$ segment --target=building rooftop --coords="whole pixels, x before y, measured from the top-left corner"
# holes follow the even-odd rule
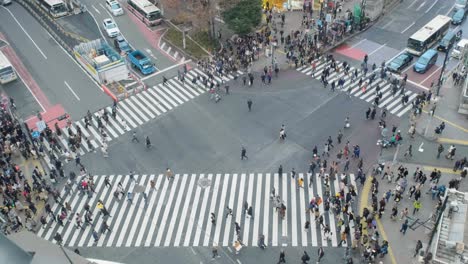
[[[468,193],[460,192],[450,188],[447,193],[448,197],[446,207],[443,213],[435,239],[435,243],[432,251],[434,256],[433,262],[436,263],[447,264],[468,263]],[[453,208],[451,213],[448,212]]]

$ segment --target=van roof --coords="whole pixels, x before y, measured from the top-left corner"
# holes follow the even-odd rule
[[[465,47],[468,43],[468,39],[464,39],[460,40],[457,44],[457,46],[461,47]]]

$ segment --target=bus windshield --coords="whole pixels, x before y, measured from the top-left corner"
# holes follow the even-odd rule
[[[151,21],[156,20],[161,18],[161,14],[160,11],[155,11],[153,12],[152,12],[147,15],[147,19]]]
[[[424,49],[424,44],[417,40],[415,40],[411,38],[409,38],[408,41],[408,48],[410,48],[417,51],[423,51]]]
[[[64,4],[62,3],[58,3],[60,4],[56,4],[51,7],[51,13],[55,14],[64,13],[62,12],[67,12],[67,10]]]

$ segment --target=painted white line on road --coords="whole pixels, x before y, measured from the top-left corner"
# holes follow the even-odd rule
[[[350,47],[353,48],[357,46],[366,40],[367,39],[362,39],[362,40],[355,44]]]
[[[445,13],[446,16],[450,14],[449,13],[455,8],[455,3],[454,5],[450,7],[446,14]]]
[[[439,14],[440,12],[445,6],[442,6],[434,13]]]
[[[382,45],[367,55],[369,56],[373,54],[382,48],[386,46],[387,43],[386,43]]]
[[[414,0],[407,8],[408,9],[412,8],[413,5],[418,2],[418,0]]]
[[[384,29],[390,25],[394,22],[394,21],[393,17],[390,21],[380,28]]]
[[[430,89],[426,87],[415,82],[408,79],[407,82],[412,84],[422,89],[429,91]]]
[[[193,248],[194,247],[190,247],[191,250],[194,255],[197,255]]]
[[[434,3],[424,12],[427,13],[435,6],[435,5],[438,1],[439,0],[434,1]]]
[[[30,92],[39,105],[43,111],[41,112],[45,113],[46,111],[46,110],[39,100],[38,99],[34,94],[29,86],[25,81],[23,77],[21,76],[17,70],[15,70],[17,75],[18,75],[21,80],[23,83],[27,88]],[[33,118],[36,116],[32,117]],[[26,121],[28,121],[27,119]]]
[[[106,11],[107,11],[106,8],[101,4],[103,3],[99,3],[100,6]]]
[[[410,25],[401,32],[403,34],[404,33],[409,29],[416,23],[414,22],[413,21]]]
[[[417,11],[419,11],[426,3],[426,1],[422,3],[416,10]]]
[[[240,260],[238,259],[236,259],[236,260],[238,264],[242,264]]]
[[[71,60],[72,61],[80,68],[91,81],[103,92],[105,91],[102,88],[81,65],[64,49],[57,41],[48,31],[44,29],[45,32],[51,37],[62,50]]]
[[[437,70],[432,73],[422,81],[418,84],[420,84],[424,83],[426,81],[431,77],[437,72],[438,72],[439,69],[442,69],[440,68],[437,69]]]
[[[93,5],[90,6],[99,14],[101,14],[101,12]]]
[[[66,81],[64,81],[64,82],[67,87],[72,93],[76,98],[79,102],[80,100],[80,99],[74,91]]]
[[[12,12],[9,9],[2,6],[2,8],[9,12],[12,17],[22,30],[26,35],[33,43],[34,45],[39,51],[44,58],[47,59],[46,55],[44,53],[38,46],[32,38],[27,32],[24,28],[16,18]]]
[[[103,35],[100,24],[97,21],[93,13],[92,12],[88,12],[92,17],[95,22],[96,25],[98,29],[103,40],[108,44],[107,38]]]
[[[145,77],[144,77],[139,80],[143,81],[158,75],[162,73],[172,69],[178,67],[183,64],[185,64],[192,61],[191,60],[190,58],[189,60],[173,65],[162,70],[154,73]]]

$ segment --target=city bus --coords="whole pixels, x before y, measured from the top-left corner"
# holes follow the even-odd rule
[[[39,5],[49,13],[52,17],[57,18],[68,15],[68,10],[63,0],[38,0]]]
[[[13,81],[17,79],[17,75],[12,65],[6,56],[0,50],[0,84],[5,84],[9,82]]]
[[[161,10],[153,4],[151,3],[147,0],[128,0],[128,10],[134,14],[148,26],[150,26],[159,25],[162,21],[162,17]]]
[[[438,15],[432,20],[423,27],[413,34],[408,40],[407,47],[407,51],[412,54],[419,56],[423,53],[444,36],[447,32],[450,26],[451,18],[443,15]]]

